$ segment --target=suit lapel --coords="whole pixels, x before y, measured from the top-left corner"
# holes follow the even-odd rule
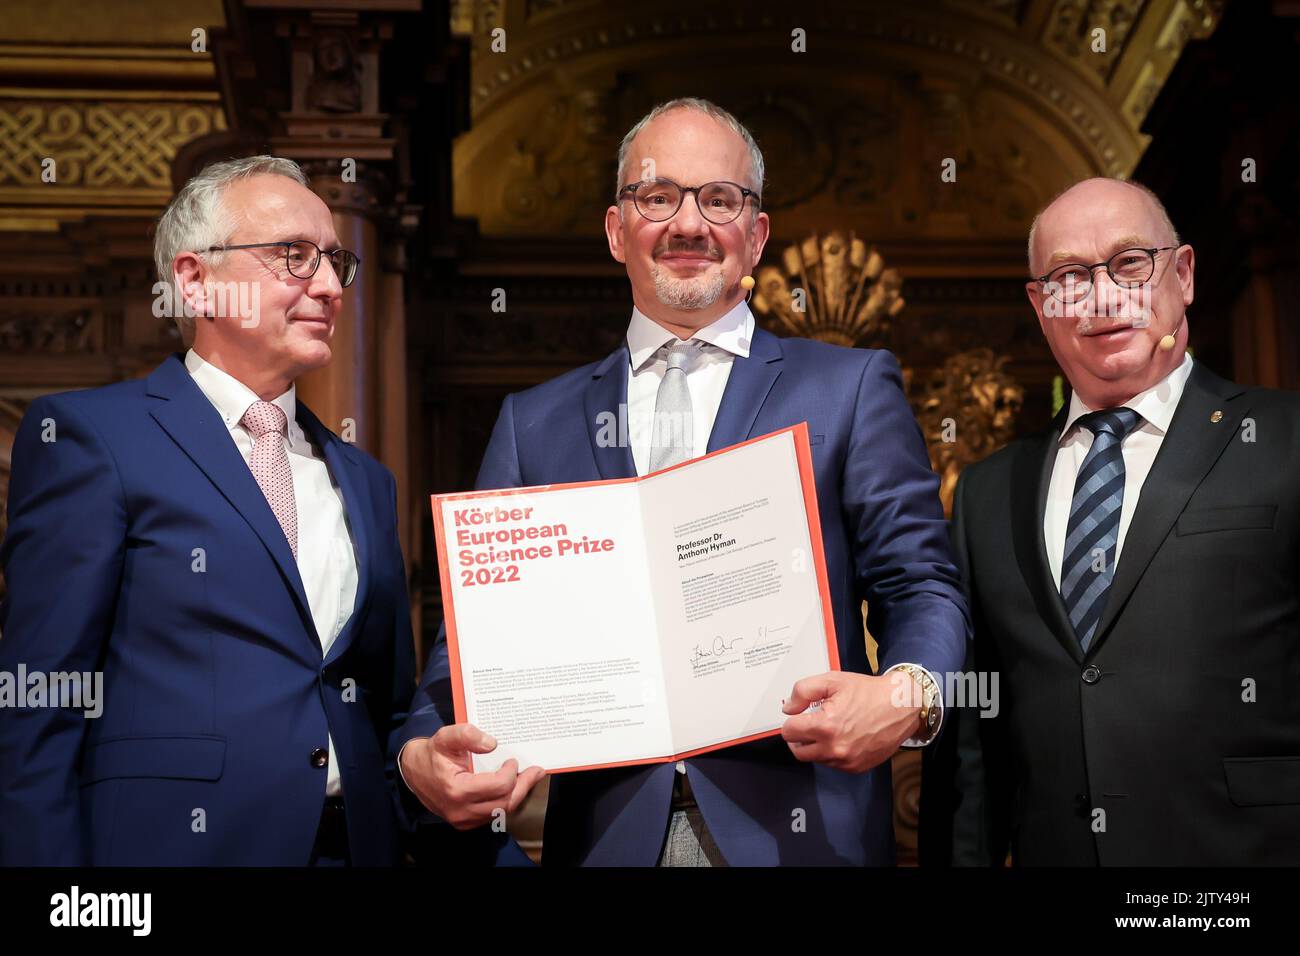
[[[1089,649],[1089,656],[1094,655],[1190,498],[1236,433],[1249,406],[1240,398],[1244,389],[1211,373],[1198,362],[1194,364],[1165,437],[1146,480],[1128,528],[1103,611]],[[1214,411],[1223,412],[1219,421],[1211,421]]]
[[[369,533],[371,523],[360,456],[355,448],[329,431],[307,407],[300,402],[297,406],[297,415],[300,427],[315,446],[321,450],[329,473],[342,495],[348,529],[351,535],[356,557],[358,581],[353,609],[345,626],[331,645],[325,660],[326,666],[338,659],[345,652],[352,641],[358,625],[364,618],[370,599],[373,574],[372,544]]]
[[[1011,492],[1013,546],[1018,564],[1040,614],[1058,641],[1076,661],[1082,661],[1083,653],[1052,575],[1044,538],[1043,527],[1048,493],[1062,427],[1068,414],[1068,402],[1055,418],[1049,431],[1038,439],[1024,443],[1014,465]]]
[[[781,374],[783,355],[779,339],[770,333],[756,327],[748,358],[734,357],[706,450],[710,452],[747,440],[752,432],[757,416],[774,384]]]
[[[319,644],[302,581],[286,537],[269,504],[233,441],[222,418],[190,376],[179,355],[172,355],[150,375],[147,381],[147,394],[167,400],[151,410],[151,415],[245,520],[263,543],[293,596],[309,636]]]
[[[608,480],[636,476],[636,471],[628,436],[627,411],[627,391],[630,361],[629,351],[625,343],[598,365],[584,393],[585,419],[594,458],[601,477]]]
[[[584,408],[591,447],[599,473],[605,480],[636,476],[635,465],[627,435],[627,402],[630,356],[626,343],[598,365],[584,394]],[[734,359],[707,446],[708,453],[746,440],[773,385],[781,373],[782,351],[778,337],[756,328],[749,357]]]

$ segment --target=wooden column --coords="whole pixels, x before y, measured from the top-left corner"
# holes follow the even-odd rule
[[[1237,381],[1269,387],[1295,390],[1300,388],[1300,335],[1297,331],[1294,304],[1300,294],[1300,248],[1293,243],[1278,243],[1255,249],[1251,255],[1250,279],[1234,303],[1232,312],[1234,376]]]
[[[354,284],[344,291],[344,306],[332,342],[333,359],[328,366],[303,376],[298,382],[299,394],[328,427],[375,456],[380,454],[378,359],[379,325],[383,322],[380,294],[384,284],[378,228],[365,207],[374,203],[365,185],[341,183],[337,172],[327,172],[328,163],[321,161],[310,164],[312,187],[331,208],[340,245],[355,252],[362,260]]]

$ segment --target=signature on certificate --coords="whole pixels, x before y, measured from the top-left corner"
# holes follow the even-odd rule
[[[703,647],[697,643],[692,650],[690,662],[693,668],[698,668],[710,662],[735,657],[737,645],[748,640],[753,640],[752,648],[758,646],[770,633],[788,629],[788,624],[774,628],[764,625],[758,627],[755,638],[749,638],[743,635],[732,638],[728,638],[721,635],[715,636],[711,644]]]

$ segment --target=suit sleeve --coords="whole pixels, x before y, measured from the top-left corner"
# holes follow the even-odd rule
[[[21,422],[14,443],[8,505],[8,530],[0,555],[9,595],[0,610],[0,672],[16,676],[21,666],[27,673],[94,672],[101,670],[122,575],[127,525],[124,491],[115,461],[99,430],[64,397],[46,397],[33,403]],[[84,710],[50,706],[0,708],[0,866],[88,864],[80,810],[78,768],[87,719]]]
[[[967,606],[951,556],[946,523],[938,493],[938,478],[931,468],[923,437],[903,392],[900,369],[891,352],[872,352],[859,381],[845,470],[842,497],[854,539],[854,569],[860,592],[868,602],[869,627],[879,646],[880,671],[904,661],[922,666],[941,678],[963,664],[970,632]]]
[[[440,628],[429,654],[421,680],[410,708],[410,713],[396,741],[398,748],[411,739],[431,736],[445,725],[454,723],[450,670],[444,623]],[[476,481],[476,489],[516,487],[522,484],[514,435],[512,396],[507,396],[495,426]]]
[[[1014,789],[1002,702],[995,696],[996,709],[991,717],[973,706],[952,708],[953,723],[939,749],[926,757],[922,788],[920,851],[923,865],[1002,866],[1008,851]],[[969,479],[964,474],[955,489],[952,533],[954,553],[969,597],[974,636],[965,667],[970,674],[1001,674],[1001,661],[985,624],[973,583],[968,535]]]
[[[405,563],[396,531],[397,505],[396,480],[387,472],[394,525],[390,543],[390,565],[396,578],[392,586],[395,594],[391,654],[388,681],[391,691],[385,713],[372,715],[381,727],[381,739],[387,741],[385,772],[394,796],[398,818],[404,830],[409,831],[413,825],[412,815],[419,809],[418,802],[412,806],[413,797],[401,782],[396,760],[399,749],[397,743],[407,721],[415,683],[415,658]]]
[[[465,832],[456,831],[425,808],[399,779],[399,797],[403,821],[416,830],[414,855],[417,863],[441,866],[453,859],[464,865],[483,864],[531,866],[531,862],[513,838],[485,827]],[[395,736],[393,754],[400,755],[400,748],[412,739],[431,736],[444,726],[455,723],[445,623],[440,626],[404,725]],[[478,490],[522,486],[514,431],[513,396],[506,396],[475,483]]]

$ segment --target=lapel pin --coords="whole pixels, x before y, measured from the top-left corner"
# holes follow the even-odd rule
[[[1217,423],[1222,420],[1223,414],[1221,410],[1215,410],[1210,417],[1210,421],[1213,423]]]

